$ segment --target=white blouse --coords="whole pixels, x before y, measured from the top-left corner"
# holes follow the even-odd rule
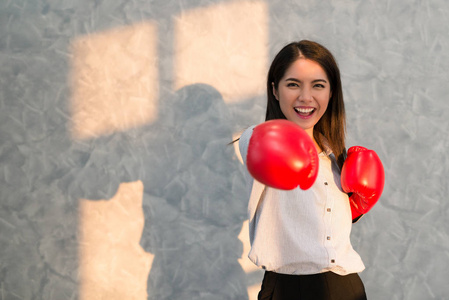
[[[307,190],[296,189],[287,191],[268,187],[253,179],[247,171],[249,198],[248,211],[251,248],[249,258],[258,266],[264,269],[278,273],[291,274],[313,274],[331,271],[340,275],[344,275],[363,271],[365,267],[359,255],[352,247],[350,240],[350,235],[352,224],[351,211],[347,194],[342,191],[340,181],[340,172],[334,156],[331,151],[319,153],[319,167],[318,176],[312,187]],[[240,136],[239,145],[240,152],[245,164],[248,145],[254,126],[251,126]]]

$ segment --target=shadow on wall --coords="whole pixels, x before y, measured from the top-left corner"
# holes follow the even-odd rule
[[[233,137],[229,124],[230,116],[221,96],[215,89],[205,85],[193,85],[181,89],[176,93],[167,116],[162,116],[161,120],[171,120],[170,125],[164,126],[166,130],[157,130],[155,156],[158,157],[160,169],[151,171],[159,180],[150,179],[146,181],[143,206],[146,222],[141,242],[144,248],[155,255],[148,283],[148,289],[151,299],[247,299],[245,274],[237,260],[242,256],[242,245],[238,237],[245,215],[245,205],[243,180],[233,148],[225,145]],[[151,168],[152,164],[143,164]]]

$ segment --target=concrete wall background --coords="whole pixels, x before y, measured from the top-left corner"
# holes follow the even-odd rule
[[[170,1],[115,0],[111,1],[60,1],[0,0],[0,299],[253,299],[263,274],[244,261],[247,239],[245,232],[246,203],[241,166],[229,141],[247,126],[263,120],[265,107],[264,86],[265,73],[274,54],[285,44],[293,40],[310,39],[323,43],[334,53],[341,68],[348,119],[348,146],[359,144],[376,150],[383,162],[386,172],[386,186],[379,204],[353,228],[352,241],[368,268],[361,274],[370,299],[446,299],[449,249],[447,178],[449,167],[446,151],[449,145],[449,105],[447,101],[449,58],[449,3],[442,0],[378,1]]]

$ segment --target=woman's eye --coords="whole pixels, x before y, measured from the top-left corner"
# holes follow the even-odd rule
[[[300,86],[296,83],[289,83],[288,82],[287,87],[297,87]]]
[[[316,84],[315,87],[320,88],[324,88],[324,85],[320,84]]]

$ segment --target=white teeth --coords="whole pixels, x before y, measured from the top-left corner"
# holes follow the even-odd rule
[[[310,113],[315,109],[313,108],[295,108],[297,107],[294,108],[296,112],[303,113]]]

